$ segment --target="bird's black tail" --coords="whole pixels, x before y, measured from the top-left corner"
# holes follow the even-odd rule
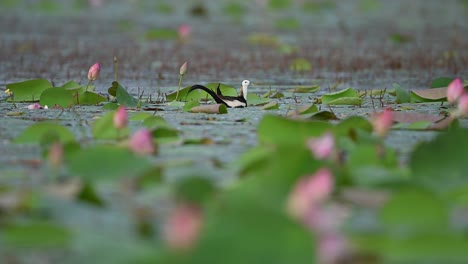
[[[208,88],[202,85],[194,85],[189,89],[188,93],[192,92],[193,90],[200,89],[208,93],[217,103],[222,104],[226,104],[215,92]]]

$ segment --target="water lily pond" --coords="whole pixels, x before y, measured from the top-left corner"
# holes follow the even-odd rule
[[[0,1],[0,151],[0,263],[346,263],[465,263],[468,258],[467,172],[468,130],[468,51],[467,26],[463,23],[468,7],[465,2],[359,0],[342,2],[333,0],[205,1],[53,1]],[[190,89],[197,83],[212,92]],[[247,107],[229,108],[246,101]]]

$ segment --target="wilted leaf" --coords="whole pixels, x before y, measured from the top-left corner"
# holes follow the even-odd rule
[[[415,103],[424,102],[429,102],[444,101],[446,100],[447,88],[433,88],[429,89],[411,90],[410,94],[411,98],[411,102],[417,102]]]
[[[41,123],[36,123],[30,126],[23,131],[14,141],[15,143],[32,144],[37,144],[41,142],[46,137],[53,137],[63,143],[74,142],[75,138],[71,131],[67,129],[67,128],[55,123],[39,122]]]
[[[277,101],[272,101],[269,103],[265,104],[262,108],[262,110],[274,110],[279,109],[279,106]]]
[[[223,104],[211,104],[209,105],[203,105],[194,107],[190,109],[190,112],[195,113],[199,113],[218,114],[227,114],[227,107]]]
[[[422,113],[410,112],[405,112],[393,111],[393,121],[401,123],[412,123],[418,121],[427,121],[433,123],[441,120],[445,118],[444,116],[427,114]]]
[[[313,85],[311,86],[300,86],[288,89],[287,91],[289,92],[296,93],[312,93],[317,91],[321,88],[320,87],[319,85]]]
[[[43,91],[47,89],[52,88],[52,84],[48,80],[42,79],[36,79],[34,80],[29,80],[21,82],[8,84],[7,83],[6,88],[13,92],[13,97],[8,99],[9,100],[17,102],[26,101],[24,102],[39,101],[41,95]]]

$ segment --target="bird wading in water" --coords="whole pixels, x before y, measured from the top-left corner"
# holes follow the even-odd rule
[[[193,85],[188,92],[189,93],[193,91],[194,90],[199,89],[204,91],[208,93],[217,103],[226,105],[227,107],[234,108],[240,108],[247,107],[247,97],[248,87],[250,83],[250,81],[245,79],[242,83],[241,91],[239,96],[226,96],[222,95],[222,93],[220,89],[220,84],[218,84],[217,88],[216,93],[210,89],[202,85]]]

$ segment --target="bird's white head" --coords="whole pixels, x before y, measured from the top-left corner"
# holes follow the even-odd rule
[[[245,100],[247,100],[247,98],[248,86],[250,85],[250,81],[248,80],[244,80],[242,83],[242,94]]]

